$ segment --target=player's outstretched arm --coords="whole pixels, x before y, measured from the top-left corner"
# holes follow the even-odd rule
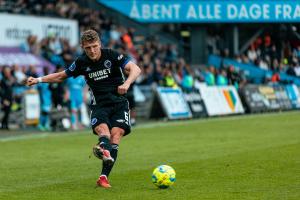
[[[67,77],[68,79],[67,73],[66,75],[65,71],[63,71],[61,72],[55,73],[40,77],[36,78],[32,77],[30,77],[26,80],[26,84],[27,86],[31,86],[41,82],[52,83],[58,83],[64,81]]]
[[[127,91],[132,83],[135,81],[140,74],[141,72],[140,68],[134,63],[130,61],[125,66],[125,72],[128,73],[128,77],[124,83],[118,87],[118,92],[119,94],[123,94],[127,93]]]

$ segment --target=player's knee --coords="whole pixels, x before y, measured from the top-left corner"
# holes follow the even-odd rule
[[[120,135],[114,134],[116,135],[111,135],[110,142],[112,144],[119,144],[121,139],[121,135]]]
[[[123,129],[119,128],[113,128],[111,133],[111,137],[110,142],[113,144],[119,144],[121,139],[125,132]]]
[[[94,132],[96,132],[99,136],[102,135],[107,135],[109,138],[110,133],[109,135],[109,129],[107,125],[105,124],[100,124],[94,128]]]

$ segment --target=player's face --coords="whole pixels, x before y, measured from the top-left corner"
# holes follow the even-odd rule
[[[84,42],[82,45],[82,47],[86,54],[90,59],[95,61],[99,59],[101,55],[101,46],[100,41],[96,40],[98,41],[90,42]]]

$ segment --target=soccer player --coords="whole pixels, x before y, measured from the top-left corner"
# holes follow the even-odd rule
[[[102,171],[96,185],[106,188],[111,187],[108,181],[108,177],[116,160],[120,141],[122,137],[130,133],[130,119],[128,102],[125,96],[129,87],[136,79],[140,73],[140,68],[126,56],[118,53],[110,49],[102,49],[100,40],[96,31],[92,30],[88,30],[83,32],[80,39],[81,46],[84,51],[83,55],[79,56],[71,65],[71,66],[64,71],[37,78],[29,77],[26,83],[30,86],[43,82],[53,83],[54,82],[61,82],[70,77],[75,77],[83,75],[90,89],[91,97],[91,123],[93,132],[99,136],[99,140],[98,144],[94,146],[93,151],[95,156],[103,160]],[[124,71],[128,76],[125,81]]]

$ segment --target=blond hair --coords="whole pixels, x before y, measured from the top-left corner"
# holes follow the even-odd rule
[[[85,42],[92,43],[90,42],[100,41],[100,39],[98,33],[94,30],[93,30],[89,29],[91,30],[87,30],[82,33],[81,36],[80,41],[82,45]]]

